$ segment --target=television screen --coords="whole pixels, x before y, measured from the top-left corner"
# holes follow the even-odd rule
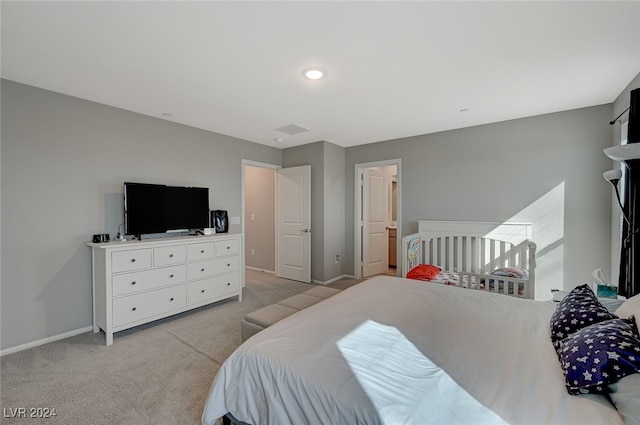
[[[175,187],[167,186],[165,194],[165,217],[167,226],[167,230],[194,229],[199,229],[209,227],[209,207],[208,188],[184,187]]]
[[[209,188],[184,187],[124,182],[124,203],[125,235],[137,235],[196,229],[208,227],[209,205]]]

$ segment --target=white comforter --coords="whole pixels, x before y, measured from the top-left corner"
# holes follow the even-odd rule
[[[404,423],[396,414],[416,409],[425,423],[442,423],[447,414],[460,409],[461,393],[471,409],[479,409],[477,414],[451,415],[448,423],[566,424],[624,424],[621,416],[604,396],[572,396],[566,393],[563,375],[549,335],[548,325],[554,304],[411,280],[379,276],[359,284],[283,320],[250,338],[224,362],[212,385],[203,414],[203,424],[213,425],[217,418],[229,412],[237,419],[254,425],[317,424],[379,424]],[[338,346],[338,341],[349,341],[356,330],[369,321],[394,328],[423,355],[424,359],[401,355],[402,350],[389,349],[389,357],[380,356],[381,350],[351,349],[352,352],[369,352],[359,364],[379,364],[385,367],[359,367],[346,361]],[[430,385],[437,388],[434,397],[415,396],[417,386],[409,384],[417,381],[424,387]],[[363,372],[384,378],[372,386],[363,381]],[[446,384],[429,384],[431,377],[446,378]],[[393,409],[380,409],[383,404],[406,403]],[[367,345],[376,341],[373,332],[374,338],[365,338]],[[407,397],[392,397],[406,391]],[[415,368],[405,367],[413,362]]]

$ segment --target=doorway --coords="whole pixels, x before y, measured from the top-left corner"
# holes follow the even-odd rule
[[[279,277],[305,282],[311,282],[311,230],[310,189],[311,169],[310,165],[284,168],[279,166],[243,160],[242,165],[242,231],[244,235],[245,267],[256,270],[270,272]]]
[[[356,278],[363,278],[378,274],[386,274],[399,275],[399,261],[398,257],[401,231],[401,182],[400,175],[401,163],[400,158],[369,163],[356,164],[355,171],[355,220],[354,233],[355,239],[354,272]]]
[[[276,244],[276,182],[278,166],[247,161],[243,161],[243,197],[242,201],[243,221],[243,230],[245,246],[245,266],[250,269],[275,274],[276,266],[275,248]]]

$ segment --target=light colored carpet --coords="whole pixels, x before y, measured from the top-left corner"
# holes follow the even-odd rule
[[[231,299],[115,334],[113,346],[104,346],[104,333],[95,334],[91,332],[1,357],[0,399],[2,410],[0,421],[4,424],[38,423],[74,425],[79,424],[171,424],[182,425],[199,424],[205,399],[211,383],[221,364],[240,344],[240,320],[249,312],[309,289],[313,285],[277,278],[268,273],[247,270],[242,302]],[[44,408],[55,409],[56,416],[49,419],[12,418],[12,412],[21,407],[28,408]],[[328,286],[343,289],[360,282],[354,279],[342,279]]]

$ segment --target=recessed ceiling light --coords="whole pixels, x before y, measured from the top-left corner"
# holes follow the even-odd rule
[[[317,67],[308,67],[303,70],[303,75],[307,78],[313,80],[318,80],[323,78],[326,77],[327,73],[324,69]]]

